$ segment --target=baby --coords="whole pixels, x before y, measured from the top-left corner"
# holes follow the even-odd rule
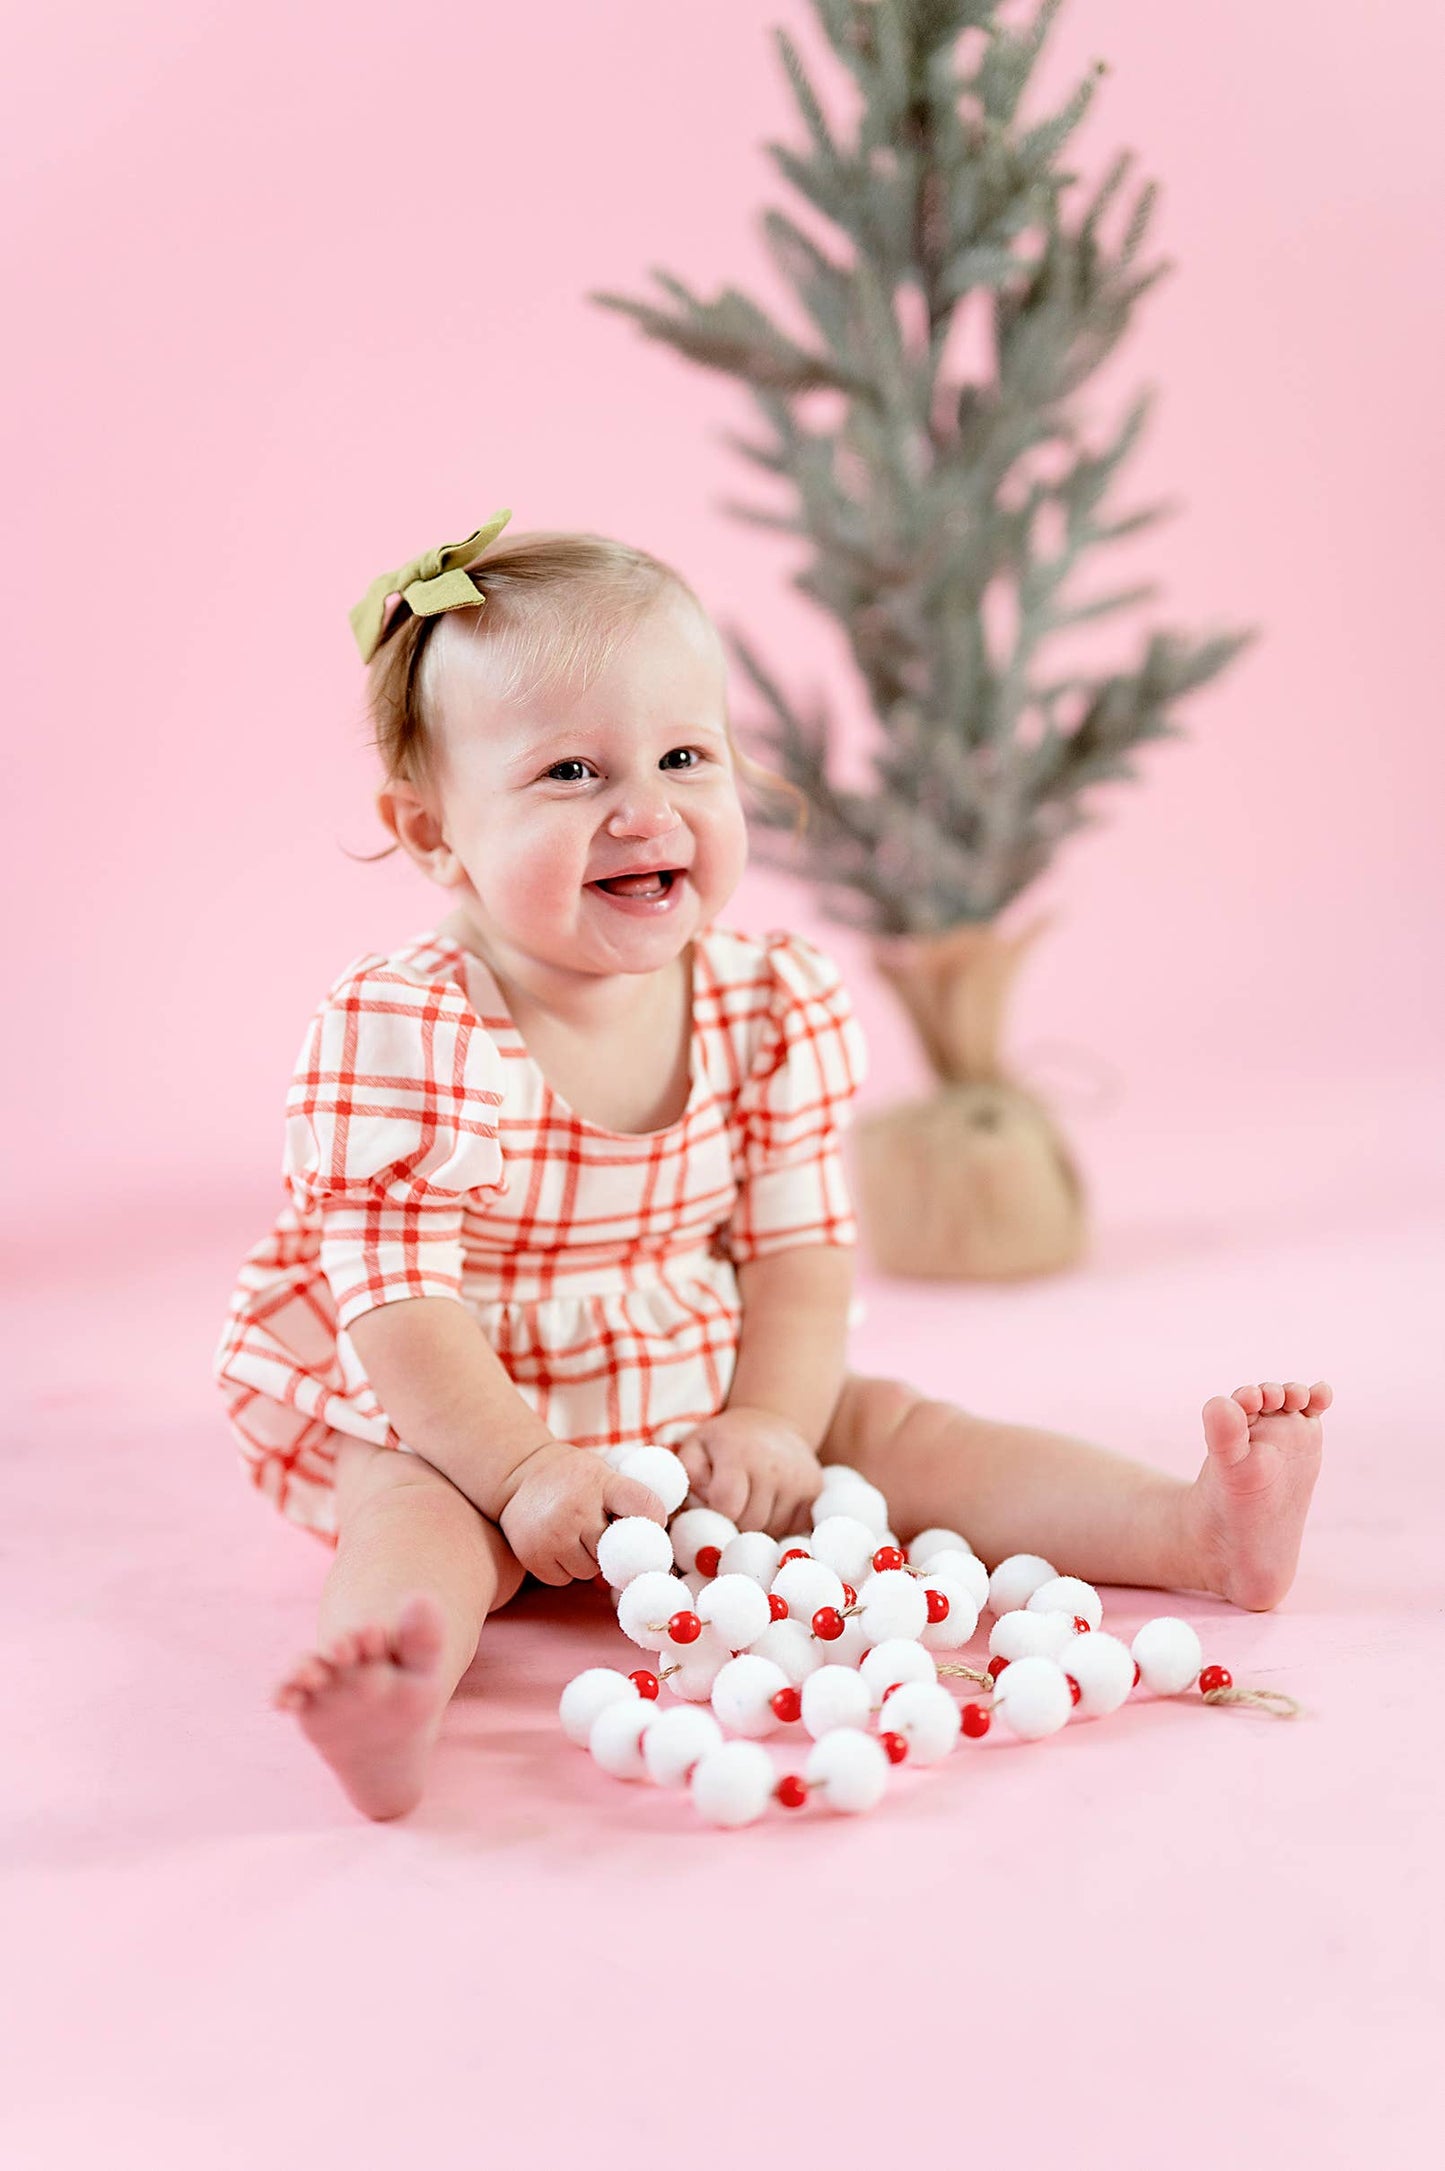
[[[507,518],[379,579],[351,617],[369,671],[385,826],[451,904],[438,926],[345,968],[314,1015],[289,1095],[282,1212],[243,1264],[215,1364],[248,1474],[284,1515],[333,1546],[315,1646],[276,1690],[362,1813],[391,1819],[416,1805],[445,1708],[476,1651],[483,1622],[531,1575],[552,1586],[591,1576],[610,1516],[664,1516],[656,1495],[613,1469],[600,1450],[652,1442],[679,1452],[698,1502],[775,1537],[806,1527],[825,1463],[849,1463],[882,1488],[901,1540],[935,1524],[963,1529],[987,1563],[1025,1549],[1093,1582],[1188,1588],[1264,1610],[1289,1589],[1317,1467],[1328,1385],[1260,1383],[1204,1404],[1205,1462],[1193,1486],[1075,1439],[985,1419],[896,1380],[847,1370],[855,1239],[840,1144],[867,1061],[846,990],[831,959],[799,935],[747,935],[719,923],[747,863],[740,781],[777,785],[732,742],[720,637],[687,583],[649,554],[592,536],[540,532],[496,544]]]

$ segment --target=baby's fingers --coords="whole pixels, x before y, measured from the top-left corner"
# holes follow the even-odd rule
[[[701,1441],[695,1438],[681,1444],[674,1450],[688,1477],[691,1489],[700,1499],[705,1496],[711,1472],[711,1462],[707,1451]]]
[[[640,1516],[665,1524],[668,1518],[662,1502],[655,1492],[635,1479],[612,1473],[602,1490],[603,1505],[610,1514],[618,1518]]]

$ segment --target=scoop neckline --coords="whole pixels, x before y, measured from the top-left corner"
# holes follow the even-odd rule
[[[610,1141],[656,1142],[684,1128],[702,1095],[704,1083],[699,1016],[699,961],[703,955],[701,931],[692,938],[692,969],[690,977],[689,1090],[684,1109],[674,1123],[645,1132],[618,1131],[596,1123],[578,1114],[556,1089],[526,1041],[511,1012],[494,973],[481,956],[438,930],[433,937],[460,958],[474,1013],[477,1007],[472,991],[473,975],[479,977],[505,1021],[516,1047],[542,1085],[548,1104],[579,1130]]]

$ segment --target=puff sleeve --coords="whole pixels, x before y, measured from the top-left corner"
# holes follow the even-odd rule
[[[382,959],[362,958],[337,980],[311,1021],[288,1096],[283,1176],[298,1215],[320,1226],[320,1260],[343,1329],[364,1312],[402,1298],[461,1295],[463,1210],[469,1194],[507,1188],[498,1135],[502,1058],[457,984],[413,977]]]
[[[837,965],[799,934],[773,932],[764,937],[767,956],[766,1011],[754,1058],[739,1094],[735,1115],[735,1171],[739,1193],[724,1238],[734,1266],[804,1244],[854,1245],[858,1238],[843,1163],[842,1135],[852,1118],[852,1100],[867,1074],[867,1047]]]

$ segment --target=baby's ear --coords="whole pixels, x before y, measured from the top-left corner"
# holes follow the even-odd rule
[[[464,877],[464,871],[446,839],[440,816],[425,797],[408,781],[394,777],[379,790],[375,803],[379,818],[421,870],[444,887],[456,886]]]

